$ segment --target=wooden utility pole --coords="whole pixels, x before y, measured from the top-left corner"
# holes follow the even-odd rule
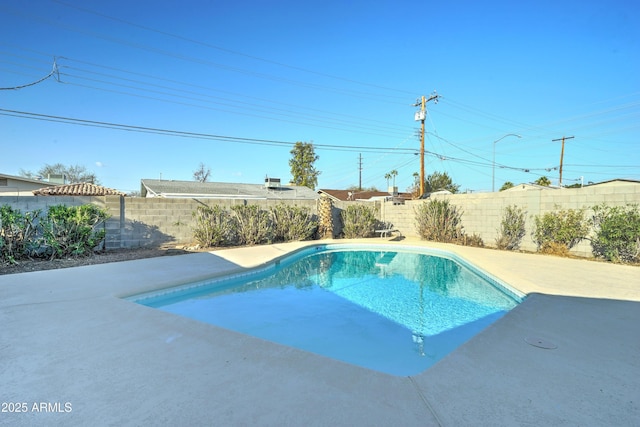
[[[425,130],[426,108],[426,103],[433,100],[437,103],[439,96],[434,92],[428,99],[424,96],[421,97],[421,102],[416,102],[415,106],[419,106],[422,108],[416,112],[414,117],[416,121],[421,120],[421,135],[420,158],[420,186],[419,197],[421,197],[424,193],[425,176],[424,157],[425,153],[424,144]]]
[[[362,191],[362,155],[360,152],[359,157],[359,185],[358,187],[359,191]]]
[[[421,197],[424,193],[425,170],[424,159],[424,142],[425,120],[426,116],[425,105],[426,103],[425,96],[421,96],[421,134],[420,157],[420,189],[419,196]]]
[[[572,139],[575,137],[573,136],[567,137],[563,136],[562,138],[552,140],[552,142],[561,141],[562,141],[561,148],[561,153],[559,171],[559,187],[562,187],[562,180],[563,166],[564,148],[565,140],[568,139]]]

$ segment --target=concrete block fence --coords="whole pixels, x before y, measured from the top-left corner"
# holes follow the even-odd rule
[[[141,198],[133,198],[125,197],[119,199],[119,210],[117,218],[114,209],[110,209],[109,213],[113,216],[107,225],[107,248],[130,248],[182,243],[187,244],[194,243],[193,234],[195,223],[193,214],[199,206],[210,206],[219,205],[229,210],[233,205],[256,204],[265,209],[283,202],[308,207],[314,214],[317,212],[316,201],[310,200],[301,201],[241,200],[189,199]]]
[[[587,215],[591,214],[590,208],[604,203],[610,206],[624,206],[628,204],[640,204],[640,184],[621,182],[582,188],[509,191],[490,193],[439,195],[433,195],[434,199],[447,199],[462,211],[462,223],[467,234],[477,234],[483,239],[485,246],[494,247],[504,209],[510,205],[516,205],[526,211],[526,232],[521,245],[521,249],[534,252],[537,248],[531,237],[535,216],[558,210],[587,208]],[[408,201],[405,205],[383,204],[381,211],[382,220],[393,223],[406,236],[417,237],[415,222],[415,209],[423,200]],[[590,242],[585,240],[571,250],[576,256],[592,257]]]
[[[221,205],[228,209],[235,204],[257,204],[266,209],[280,203],[294,204],[308,207],[313,214],[317,214],[317,200],[234,200],[143,198],[112,196],[89,197],[15,196],[0,197],[0,205],[8,204],[24,212],[59,204],[76,205],[91,203],[107,210],[111,217],[106,223],[106,248],[110,249],[158,246],[164,244],[184,244],[193,243],[193,233],[194,221],[192,213],[201,205]],[[447,200],[461,209],[463,225],[467,234],[478,234],[487,246],[494,247],[504,207],[515,204],[526,211],[526,233],[521,246],[522,250],[535,251],[536,247],[531,238],[534,216],[558,209],[572,209],[587,208],[605,203],[610,206],[623,206],[627,204],[640,204],[640,184],[623,182],[575,189],[509,191],[494,193],[439,195],[432,197]],[[336,236],[340,231],[339,212],[351,203],[367,203],[372,207],[379,220],[391,223],[405,236],[417,237],[415,222],[415,209],[423,200],[415,200],[402,205],[395,205],[390,202],[338,202],[334,204],[334,223]],[[589,241],[584,241],[572,251],[578,256],[592,256]]]
[[[193,213],[200,206],[220,205],[227,209],[239,204],[256,204],[266,209],[281,203],[308,207],[313,215],[317,214],[317,200],[254,200],[234,199],[226,200],[183,198],[143,198],[114,196],[82,197],[67,196],[63,197],[41,196],[2,196],[0,200],[0,205],[8,205],[23,212],[38,210],[45,212],[49,206],[63,204],[69,206],[76,206],[90,203],[107,210],[109,217],[105,225],[106,233],[105,246],[107,250],[123,248],[156,247],[165,244],[194,244],[193,231],[195,224]],[[340,233],[339,206],[334,213],[334,223],[338,227],[335,233]]]

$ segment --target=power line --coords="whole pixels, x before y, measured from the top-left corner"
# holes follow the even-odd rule
[[[157,54],[166,56],[184,61],[195,63],[215,68],[239,73],[269,80],[276,81],[320,91],[341,94],[361,98],[367,98],[372,100],[383,101],[374,97],[381,97],[388,98],[388,95],[379,95],[366,92],[344,89],[296,80],[265,73],[261,73],[251,70],[215,62],[208,60],[190,56],[151,46],[133,42],[123,39],[68,25],[33,14],[26,16],[22,13],[4,6],[8,12],[29,19],[38,21],[50,26],[63,28],[69,31],[75,32],[114,43]]]
[[[129,79],[123,79],[116,76],[105,75],[105,76],[130,82],[168,90],[176,93],[146,88],[134,85],[118,83],[87,77],[62,72],[62,75],[66,77],[65,82],[70,85],[92,89],[116,93],[129,96],[140,97],[170,103],[233,113],[245,116],[249,115],[274,120],[279,120],[272,117],[254,114],[259,111],[267,115],[308,119],[309,115],[286,109],[262,106],[253,103],[212,96],[192,91],[187,91],[166,86]],[[400,135],[397,130],[388,126],[365,123],[358,123],[352,120],[348,120],[319,115],[314,115],[312,121],[303,122],[298,119],[296,123],[339,130],[361,133],[365,130],[372,130],[378,133],[364,132],[372,135],[396,137]],[[243,109],[240,111],[235,111],[223,108],[213,108],[188,102],[184,102],[123,91],[109,89],[83,84],[73,83],[74,78],[117,87],[167,96],[192,101],[203,102],[209,104],[214,104],[235,109]],[[323,126],[318,123],[325,123],[333,126]],[[340,128],[335,126],[348,126],[348,128]]]
[[[313,111],[319,112],[325,114],[337,116],[338,118],[334,118],[324,117],[334,121],[341,121],[351,123],[354,121],[340,118],[353,119],[368,123],[366,127],[375,127],[391,129],[391,127],[401,128],[397,124],[366,118],[336,113],[306,106],[302,107],[297,105],[275,101],[271,99],[257,98],[254,96],[245,95],[210,87],[188,83],[142,73],[133,72],[112,67],[69,58],[64,58],[70,61],[82,63],[95,67],[108,69],[119,72],[136,75],[142,77],[199,89],[199,91],[195,91],[180,89],[169,86],[133,79],[108,74],[70,66],[62,66],[63,69],[70,69],[90,74],[94,74],[114,79],[155,87],[171,90],[172,91],[198,95],[208,98],[220,99],[241,104],[255,106],[255,101],[258,100],[264,102],[296,108],[298,110],[294,111],[288,109],[268,107],[271,110],[276,109],[280,111],[290,112],[296,112],[302,110],[306,112]],[[209,91],[220,92],[234,96],[238,96],[249,99],[245,102],[226,98],[208,95],[203,95],[202,89]],[[103,82],[107,84],[121,85],[109,82]],[[86,77],[74,76],[83,79],[87,79]],[[386,123],[389,126],[382,126]],[[135,87],[136,89],[145,90]]]
[[[66,65],[61,65],[60,70],[72,70],[83,74],[71,73],[63,71],[59,73],[65,77],[65,83],[74,86],[165,102],[239,114],[244,116],[251,115],[257,117],[337,130],[368,134],[378,136],[398,137],[403,127],[393,123],[350,115],[338,114],[333,112],[274,101],[270,99],[263,99],[204,86],[122,69],[66,57],[62,57],[66,61],[82,63],[90,66],[142,77],[146,80],[137,79]],[[234,111],[227,108],[213,108],[188,102],[179,102],[169,99],[143,95],[126,91],[108,89],[91,85],[74,83],[76,79],[93,82],[102,85],[115,86],[137,91],[145,92],[194,101],[216,104],[234,109],[243,109],[239,111]],[[203,93],[203,89],[207,91],[223,92],[247,98],[251,101],[244,101],[215,96]],[[323,114],[313,116],[313,120],[301,120],[294,121],[278,119],[270,116],[299,117],[303,119],[311,118],[309,111],[316,111]],[[188,90],[164,84],[152,83],[150,79],[199,89],[199,91]],[[255,103],[256,99],[262,102],[292,107],[297,109],[280,108],[269,106],[261,106]],[[258,110],[268,115],[255,115]],[[109,80],[95,78],[92,76],[100,76]],[[122,80],[128,84],[117,83]],[[39,54],[46,55],[45,53],[34,51]],[[152,88],[158,88],[164,90],[156,90]]]
[[[203,139],[259,145],[284,146],[290,147],[294,146],[295,142],[231,136],[149,127],[75,118],[4,109],[0,109],[0,115],[68,124],[111,129],[116,130],[136,132],[197,139]],[[373,153],[394,154],[408,154],[419,155],[417,149],[397,147],[382,147],[360,146],[328,144],[314,144],[314,148],[337,151],[361,151]],[[429,154],[435,158],[466,164],[480,166],[490,166],[492,164],[449,156],[425,150],[425,154]],[[550,168],[524,168],[501,165],[500,168],[526,172],[547,170]]]
[[[246,110],[238,111],[201,105],[174,100],[169,100],[162,98],[140,94],[136,94],[129,92],[110,89],[70,82],[64,82],[69,85],[86,88],[123,95],[181,105],[234,114],[245,116],[249,115]],[[341,131],[378,136],[385,136],[379,133],[365,132],[361,130],[344,128],[333,126],[321,125],[320,122],[327,122],[319,120],[316,122],[303,122],[299,120],[289,120],[256,114],[251,114],[251,116],[265,119],[316,127]],[[357,128],[364,128],[364,126],[351,126]],[[395,137],[400,134],[393,135],[389,134],[387,136]],[[268,111],[266,112],[269,114],[278,114]]]
[[[255,60],[320,76],[379,89],[405,93],[410,93],[412,92],[359,81],[304,68],[244,53],[205,42],[154,28],[135,23],[99,12],[67,3],[59,0],[53,0],[54,2],[70,8],[78,10],[131,26],[184,41],[225,52]]]
[[[189,138],[215,140],[229,142],[263,145],[290,146],[294,146],[295,142],[282,141],[211,134],[149,127],[83,119],[50,115],[4,109],[0,109],[0,114],[15,117],[48,121],[70,124],[94,127],[107,128],[117,130],[156,134]],[[372,147],[328,144],[313,144],[315,148],[339,151],[361,151],[395,154],[415,154],[417,150],[406,148]]]
[[[50,73],[36,81],[30,83],[12,87],[0,87],[0,90],[17,90],[28,87],[33,86],[42,82],[46,80],[51,77],[55,77],[60,82],[59,75],[57,64],[55,58],[54,59],[52,69]]]

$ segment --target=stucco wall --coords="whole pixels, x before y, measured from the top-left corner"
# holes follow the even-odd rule
[[[0,206],[5,205],[9,205],[15,209],[19,209],[22,213],[30,211],[40,210],[46,213],[46,210],[49,206],[62,204],[70,206],[76,206],[91,203],[93,203],[102,208],[105,208],[105,197],[87,197],[65,196],[16,196],[18,195],[10,196],[2,195],[4,196],[0,196]]]
[[[32,191],[47,187],[54,186],[50,183],[45,181],[28,181],[19,179],[15,179],[4,175],[0,175],[0,197],[21,196],[32,196]]]

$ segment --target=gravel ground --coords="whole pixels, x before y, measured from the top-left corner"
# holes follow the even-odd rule
[[[125,249],[113,250],[105,252],[95,253],[91,256],[74,258],[50,260],[34,259],[20,260],[17,264],[9,265],[0,265],[0,275],[65,268],[88,265],[116,262],[162,256],[177,255],[189,253],[193,251],[173,248],[138,248],[136,249]]]

